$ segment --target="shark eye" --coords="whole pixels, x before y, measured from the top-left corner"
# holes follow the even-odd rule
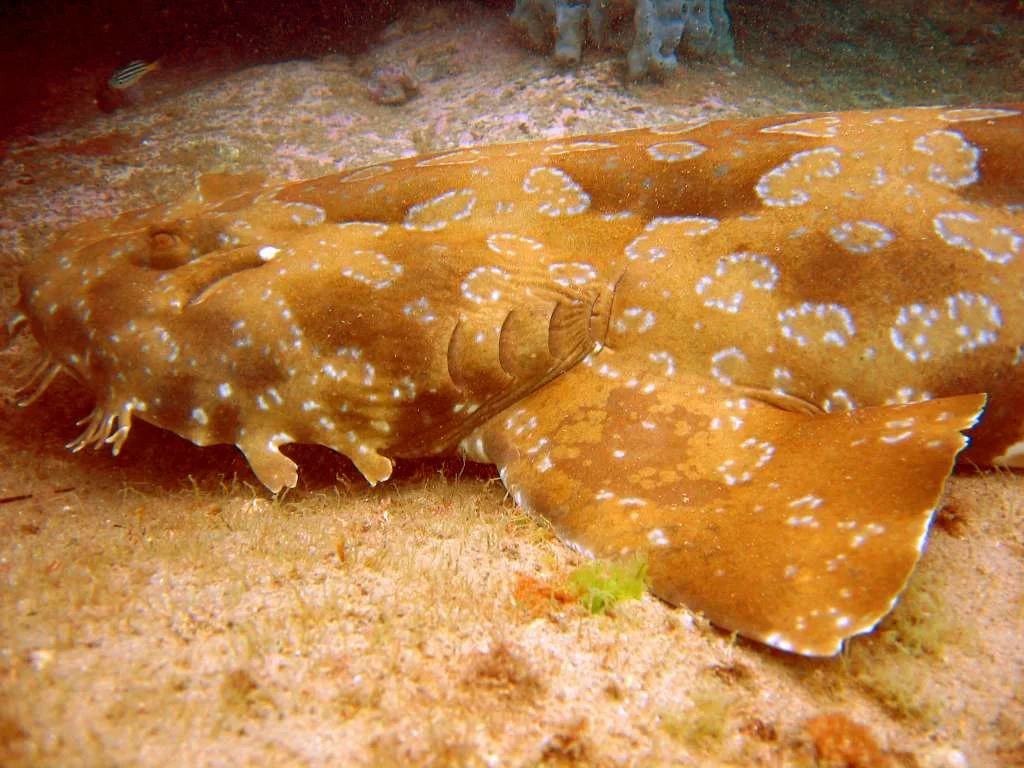
[[[156,232],[151,237],[151,249],[155,251],[164,251],[173,249],[180,240],[174,233],[166,232]]]
[[[182,237],[180,233],[164,229],[157,229],[150,232],[148,253],[144,257],[140,265],[160,270],[172,269],[187,263],[192,257],[192,249],[186,239]]]

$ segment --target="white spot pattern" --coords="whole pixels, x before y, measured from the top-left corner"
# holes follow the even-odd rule
[[[712,275],[703,276],[695,285],[695,290],[698,295],[704,297],[704,306],[733,314],[739,313],[744,299],[744,289],[748,287],[763,291],[770,291],[774,289],[779,277],[779,271],[767,257],[753,253],[741,252],[732,254],[719,260]]]
[[[578,262],[569,262],[567,263],[553,263],[548,266],[548,270],[556,284],[566,287],[579,287],[587,285],[597,279],[598,275],[596,268],[590,264]]]
[[[674,356],[668,351],[651,352],[648,357],[652,362],[664,364],[665,368],[664,375],[667,377],[673,377],[676,371],[676,362]]]
[[[745,365],[747,361],[746,355],[739,349],[735,347],[731,347],[712,354],[710,372],[711,376],[724,385],[733,385],[735,373],[730,373],[729,369],[741,364]]]
[[[1024,245],[1024,235],[1006,226],[989,227],[978,215],[964,211],[938,213],[933,220],[934,231],[947,244],[970,251],[978,252],[986,261],[999,264],[1007,264],[1020,254]]]
[[[673,163],[695,158],[707,151],[707,147],[699,142],[684,140],[665,142],[650,145],[646,148],[648,155],[653,159],[660,162],[669,162]]]
[[[989,120],[1020,115],[1021,113],[1017,110],[1002,108],[957,108],[945,110],[938,115],[939,119],[948,122],[965,122],[983,120]]]
[[[890,329],[890,339],[894,347],[912,362],[923,362],[933,359],[940,350],[933,349],[930,335],[934,333],[939,339],[958,338],[960,342],[955,350],[962,353],[995,343],[1002,324],[1001,312],[997,304],[985,295],[962,291],[946,298],[942,307],[913,304],[901,307],[895,322]]]
[[[918,304],[912,304],[900,308],[895,324],[890,329],[890,339],[894,347],[901,352],[912,362],[928,361],[932,356],[932,352],[929,346],[929,332],[941,316],[938,309]]]
[[[847,251],[858,254],[868,253],[883,248],[894,240],[895,236],[892,231],[877,222],[859,220],[855,221],[844,222],[830,229],[829,233],[833,240]]]
[[[968,142],[958,131],[936,130],[919,137],[914,143],[914,150],[932,157],[928,169],[928,177],[932,182],[954,189],[969,185],[977,181],[979,177],[978,166],[980,150]]]
[[[677,135],[687,133],[708,124],[710,120],[706,118],[692,118],[674,123],[653,127],[649,129],[650,134],[655,135]]]
[[[310,227],[322,224],[326,221],[326,213],[325,209],[319,206],[302,202],[286,202],[280,204],[292,223],[298,226],[306,226]]]
[[[404,315],[414,319],[423,324],[429,324],[433,322],[437,319],[428,298],[421,297],[403,306],[402,310]]]
[[[771,461],[775,453],[776,449],[772,443],[754,438],[748,438],[739,445],[743,452],[737,456],[728,458],[718,466],[717,470],[727,485],[733,486],[749,483],[757,472]]]
[[[614,321],[613,326],[618,333],[624,334],[632,332],[642,334],[650,330],[655,324],[656,318],[655,313],[642,307],[626,307]]]
[[[352,259],[358,263],[354,266],[350,265],[341,270],[342,276],[371,287],[376,290],[380,290],[390,287],[394,284],[394,279],[403,273],[402,265],[391,261],[385,254],[371,251],[356,249],[352,254]]]
[[[819,138],[830,138],[836,136],[841,122],[840,117],[830,115],[806,118],[782,124],[770,126],[760,129],[760,133],[792,135]]]
[[[834,304],[817,304],[806,302],[797,307],[786,309],[778,314],[782,336],[802,347],[813,341],[819,341],[827,345],[844,347],[855,332],[853,321],[849,311],[840,305]]]
[[[485,154],[478,149],[470,148],[463,148],[420,160],[416,163],[416,167],[424,168],[429,167],[461,165],[470,165],[475,164],[481,160],[485,159]]]
[[[822,405],[824,412],[843,412],[855,409],[856,405],[853,399],[847,391],[843,389],[836,389],[823,401]]]
[[[389,164],[385,163],[377,165],[359,169],[338,179],[338,183],[347,183],[367,181],[390,173],[394,168]]]
[[[650,530],[647,537],[652,546],[662,547],[668,546],[670,542],[662,529],[659,528],[655,528]]]
[[[431,199],[414,205],[408,210],[403,225],[407,230],[430,232],[442,230],[453,222],[467,218],[471,215],[476,201],[476,193],[471,189],[459,189],[446,192]]]
[[[656,217],[645,225],[644,232],[628,244],[625,249],[627,257],[631,260],[645,259],[653,263],[661,260],[671,253],[677,252],[686,245],[680,243],[680,238],[697,237],[708,234],[718,228],[719,220],[707,217]]]
[[[386,233],[389,229],[388,225],[377,222],[355,221],[341,222],[336,225],[339,230],[347,230],[358,236],[363,235],[378,237]]]
[[[756,192],[766,205],[783,207],[802,205],[810,201],[810,191],[817,180],[837,177],[842,169],[840,162],[842,154],[837,147],[822,147],[795,153],[786,162],[763,175],[756,185]]]
[[[537,198],[536,209],[539,213],[552,217],[578,215],[589,209],[590,198],[583,188],[561,169],[546,167],[535,167],[528,172],[523,182],[523,191]]]
[[[957,349],[958,352],[966,352],[995,343],[998,329],[1002,326],[1001,314],[998,306],[986,296],[968,292],[960,292],[946,299],[947,315],[954,324],[956,335],[962,340]]]
[[[922,391],[909,387],[901,387],[896,390],[895,395],[886,399],[884,405],[900,405],[917,402],[926,401],[932,399],[932,395],[926,391]]]
[[[613,143],[599,141],[585,140],[577,140],[579,141],[559,142],[547,145],[541,149],[541,154],[548,156],[556,156],[610,149],[616,149],[617,145]]]
[[[499,233],[488,236],[487,241],[488,248],[496,253],[531,263],[536,260],[538,252],[542,251],[544,246],[541,242],[531,238],[512,233]]]
[[[491,265],[473,268],[465,277],[461,283],[460,287],[463,297],[476,304],[482,304],[486,302],[495,302],[501,300],[511,280],[511,276],[499,267]]]

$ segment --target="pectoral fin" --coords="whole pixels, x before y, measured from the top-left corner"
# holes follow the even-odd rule
[[[788,411],[711,380],[644,373],[650,364],[605,350],[482,426],[463,444],[468,454],[494,462],[518,504],[549,519],[562,537],[591,555],[611,559],[645,552],[655,595],[702,612],[719,626],[784,650],[815,656],[836,654],[847,637],[871,630],[893,608],[922,551],[929,524],[954,461],[986,401],[982,393],[829,415]]]

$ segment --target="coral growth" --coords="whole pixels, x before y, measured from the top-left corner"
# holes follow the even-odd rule
[[[734,50],[729,17],[725,8],[725,0],[517,0],[511,19],[531,46],[544,50],[552,49],[555,61],[563,65],[574,64],[580,60],[584,44],[588,42],[597,47],[628,49],[627,57],[629,77],[637,79],[650,75],[660,78],[678,67],[677,50],[682,49],[701,56],[734,57]]]

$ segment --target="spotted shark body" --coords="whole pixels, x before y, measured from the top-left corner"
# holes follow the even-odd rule
[[[273,185],[256,176],[202,178],[185,201],[79,225],[25,269],[9,331],[27,324],[45,352],[27,401],[64,369],[94,392],[98,404],[72,448],[109,443],[119,451],[136,416],[199,443],[238,445],[261,482],[274,492],[297,484],[296,464],[278,450],[287,443],[321,443],[347,456],[372,485],[391,476],[393,459],[460,451],[496,466],[518,504],[550,519],[562,538],[595,557],[645,555],[655,595],[704,612],[716,624],[786,651],[832,655],[849,636],[869,631],[893,607],[919,556],[946,478],[956,461],[979,465],[1024,465],[1024,172],[1024,107],[921,108],[722,121],[435,153],[301,182]]]

